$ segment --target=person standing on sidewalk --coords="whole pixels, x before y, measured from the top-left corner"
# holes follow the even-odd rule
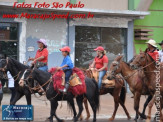
[[[15,91],[16,93],[14,85],[14,80],[9,71],[7,72],[8,80],[8,88],[10,89],[11,93],[10,104],[12,100],[13,102],[13,100],[15,96]]]

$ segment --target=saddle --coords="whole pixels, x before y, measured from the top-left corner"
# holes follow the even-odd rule
[[[108,71],[103,78],[102,83],[102,85],[106,87],[106,88],[110,87],[114,87],[115,85],[115,79],[111,80],[109,80],[107,79],[108,75]],[[96,81],[97,82],[98,82],[99,74],[100,73],[96,70],[94,69],[96,68],[90,68],[92,69],[88,69],[87,71],[91,71],[92,73],[92,79],[93,77]]]
[[[75,73],[71,75],[69,83],[70,83],[70,86],[74,87],[75,86],[83,84],[82,83],[80,79],[76,73]],[[65,84],[65,73],[63,73],[62,76],[62,86],[66,85]]]

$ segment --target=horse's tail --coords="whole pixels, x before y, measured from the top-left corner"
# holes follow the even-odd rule
[[[97,83],[94,79],[92,79],[94,84],[95,84],[95,88],[96,86],[95,91],[95,95],[94,99],[96,107],[96,110],[99,111],[100,105],[100,96],[98,95],[100,95]]]
[[[124,105],[126,98],[126,91],[125,82],[123,82],[123,84],[120,95],[120,99]]]

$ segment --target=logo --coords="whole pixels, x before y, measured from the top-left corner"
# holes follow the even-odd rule
[[[2,105],[2,120],[15,121],[19,121],[17,120],[24,121],[32,121],[33,119],[33,106],[31,105]]]

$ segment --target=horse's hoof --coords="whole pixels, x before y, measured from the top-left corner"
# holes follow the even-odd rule
[[[134,121],[137,122],[137,119],[135,117]]]
[[[131,116],[128,116],[128,120],[132,119],[131,118]]]
[[[79,121],[82,121],[83,120],[83,116],[80,116]]]
[[[59,122],[64,122],[64,120],[59,120]]]
[[[88,121],[90,117],[90,115],[86,117],[85,120]]]
[[[115,119],[112,117],[108,119],[110,120],[108,121],[113,121]]]
[[[147,119],[146,115],[144,114],[140,114],[140,117],[143,119]]]
[[[146,119],[146,122],[150,122],[150,119]]]

